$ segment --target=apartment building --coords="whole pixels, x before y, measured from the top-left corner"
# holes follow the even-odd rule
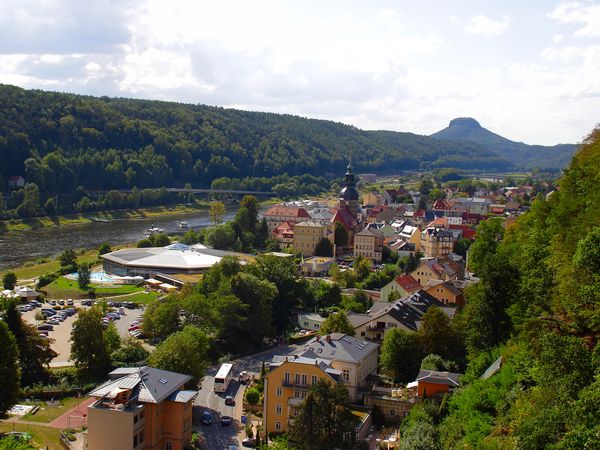
[[[421,233],[420,246],[420,250],[428,257],[433,257],[444,256],[452,253],[455,239],[453,233],[450,231],[440,227],[429,227]]]
[[[366,228],[366,229],[354,235],[354,257],[362,256],[376,263],[380,263],[382,259],[382,251],[384,239],[383,233],[376,229],[370,228]]]
[[[264,213],[264,217],[267,223],[269,233],[272,234],[276,227],[286,222],[294,224],[311,218],[308,212],[303,208],[279,204],[272,207]]]
[[[88,450],[182,450],[191,443],[193,402],[198,391],[185,390],[183,385],[191,379],[190,376],[149,367],[117,369],[109,374],[110,379],[88,394],[97,400],[88,407]]]
[[[342,372],[332,367],[329,361],[318,358],[311,358],[294,355],[288,356],[275,356],[269,366],[270,371],[264,376],[263,419],[263,426],[266,433],[277,432],[287,432],[290,420],[297,414],[297,408],[306,396],[310,387],[321,379],[334,383],[340,380]]]
[[[294,227],[293,244],[293,248],[301,252],[305,256],[313,256],[317,244],[322,238],[327,237],[328,232],[327,227],[324,223],[310,220],[302,222],[296,223]]]

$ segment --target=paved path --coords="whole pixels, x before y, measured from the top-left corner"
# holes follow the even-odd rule
[[[63,429],[69,427],[77,428],[86,424],[87,420],[87,407],[95,401],[95,398],[90,398],[86,399],[82,399],[80,404],[65,413],[48,424],[49,427]]]

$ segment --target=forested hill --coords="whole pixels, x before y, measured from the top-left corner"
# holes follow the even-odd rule
[[[306,174],[321,176],[343,174],[349,156],[358,172],[386,172],[424,168],[450,167],[499,171],[512,169],[511,163],[477,144],[448,142],[408,133],[365,131],[335,122],[268,113],[248,112],[223,108],[167,102],[84,96],[24,89],[0,84],[0,169],[3,183],[11,175],[23,175],[46,192],[68,192],[79,186],[90,189],[174,186],[189,183],[196,187],[207,186],[218,177],[271,177],[286,173],[290,176]]]
[[[486,449],[599,449],[600,439],[600,125],[583,144],[560,180],[560,188],[546,199],[542,196],[535,200],[530,210],[504,231],[500,219],[489,219],[478,226],[476,240],[469,250],[470,264],[482,281],[467,290],[467,303],[456,324],[462,331],[469,355],[469,363],[459,389],[439,407],[425,403],[412,410],[402,429],[401,448]],[[504,359],[496,375],[482,378],[485,370],[499,355]]]
[[[468,142],[477,144],[492,152],[510,160],[519,168],[561,169],[567,166],[578,146],[571,144],[560,144],[553,146],[530,145],[520,142],[511,141],[482,127],[474,118],[456,118],[451,121],[448,127],[431,135],[431,137],[442,140],[458,142]]]

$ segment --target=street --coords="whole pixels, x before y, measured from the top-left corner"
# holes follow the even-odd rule
[[[201,434],[201,443],[203,447],[211,450],[216,449],[227,449],[231,445],[236,445],[242,449],[241,442],[246,436],[241,419],[243,411],[243,404],[244,386],[237,381],[239,374],[244,371],[258,375],[262,366],[263,360],[267,365],[274,355],[290,353],[298,347],[293,345],[280,345],[259,353],[246,356],[232,361],[234,377],[225,393],[214,393],[214,376],[221,365],[210,366],[207,370],[200,389],[194,403],[194,430]],[[213,416],[214,422],[210,425],[202,425],[201,416],[204,410],[209,410]],[[221,426],[220,418],[225,415],[232,417],[232,424],[228,426]],[[226,396],[232,396],[235,400],[235,406],[227,406],[224,402]]]

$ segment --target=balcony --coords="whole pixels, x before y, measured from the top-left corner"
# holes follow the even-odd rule
[[[288,380],[283,380],[282,382],[282,386],[285,387],[289,388],[302,389],[306,390],[309,389],[310,385],[301,382],[299,383],[294,382],[296,381]]]
[[[137,400],[133,401],[123,402],[117,402],[112,399],[106,398],[100,398],[94,403],[90,406],[91,408],[112,410],[115,411],[133,413],[143,408],[144,405],[137,402]]]

